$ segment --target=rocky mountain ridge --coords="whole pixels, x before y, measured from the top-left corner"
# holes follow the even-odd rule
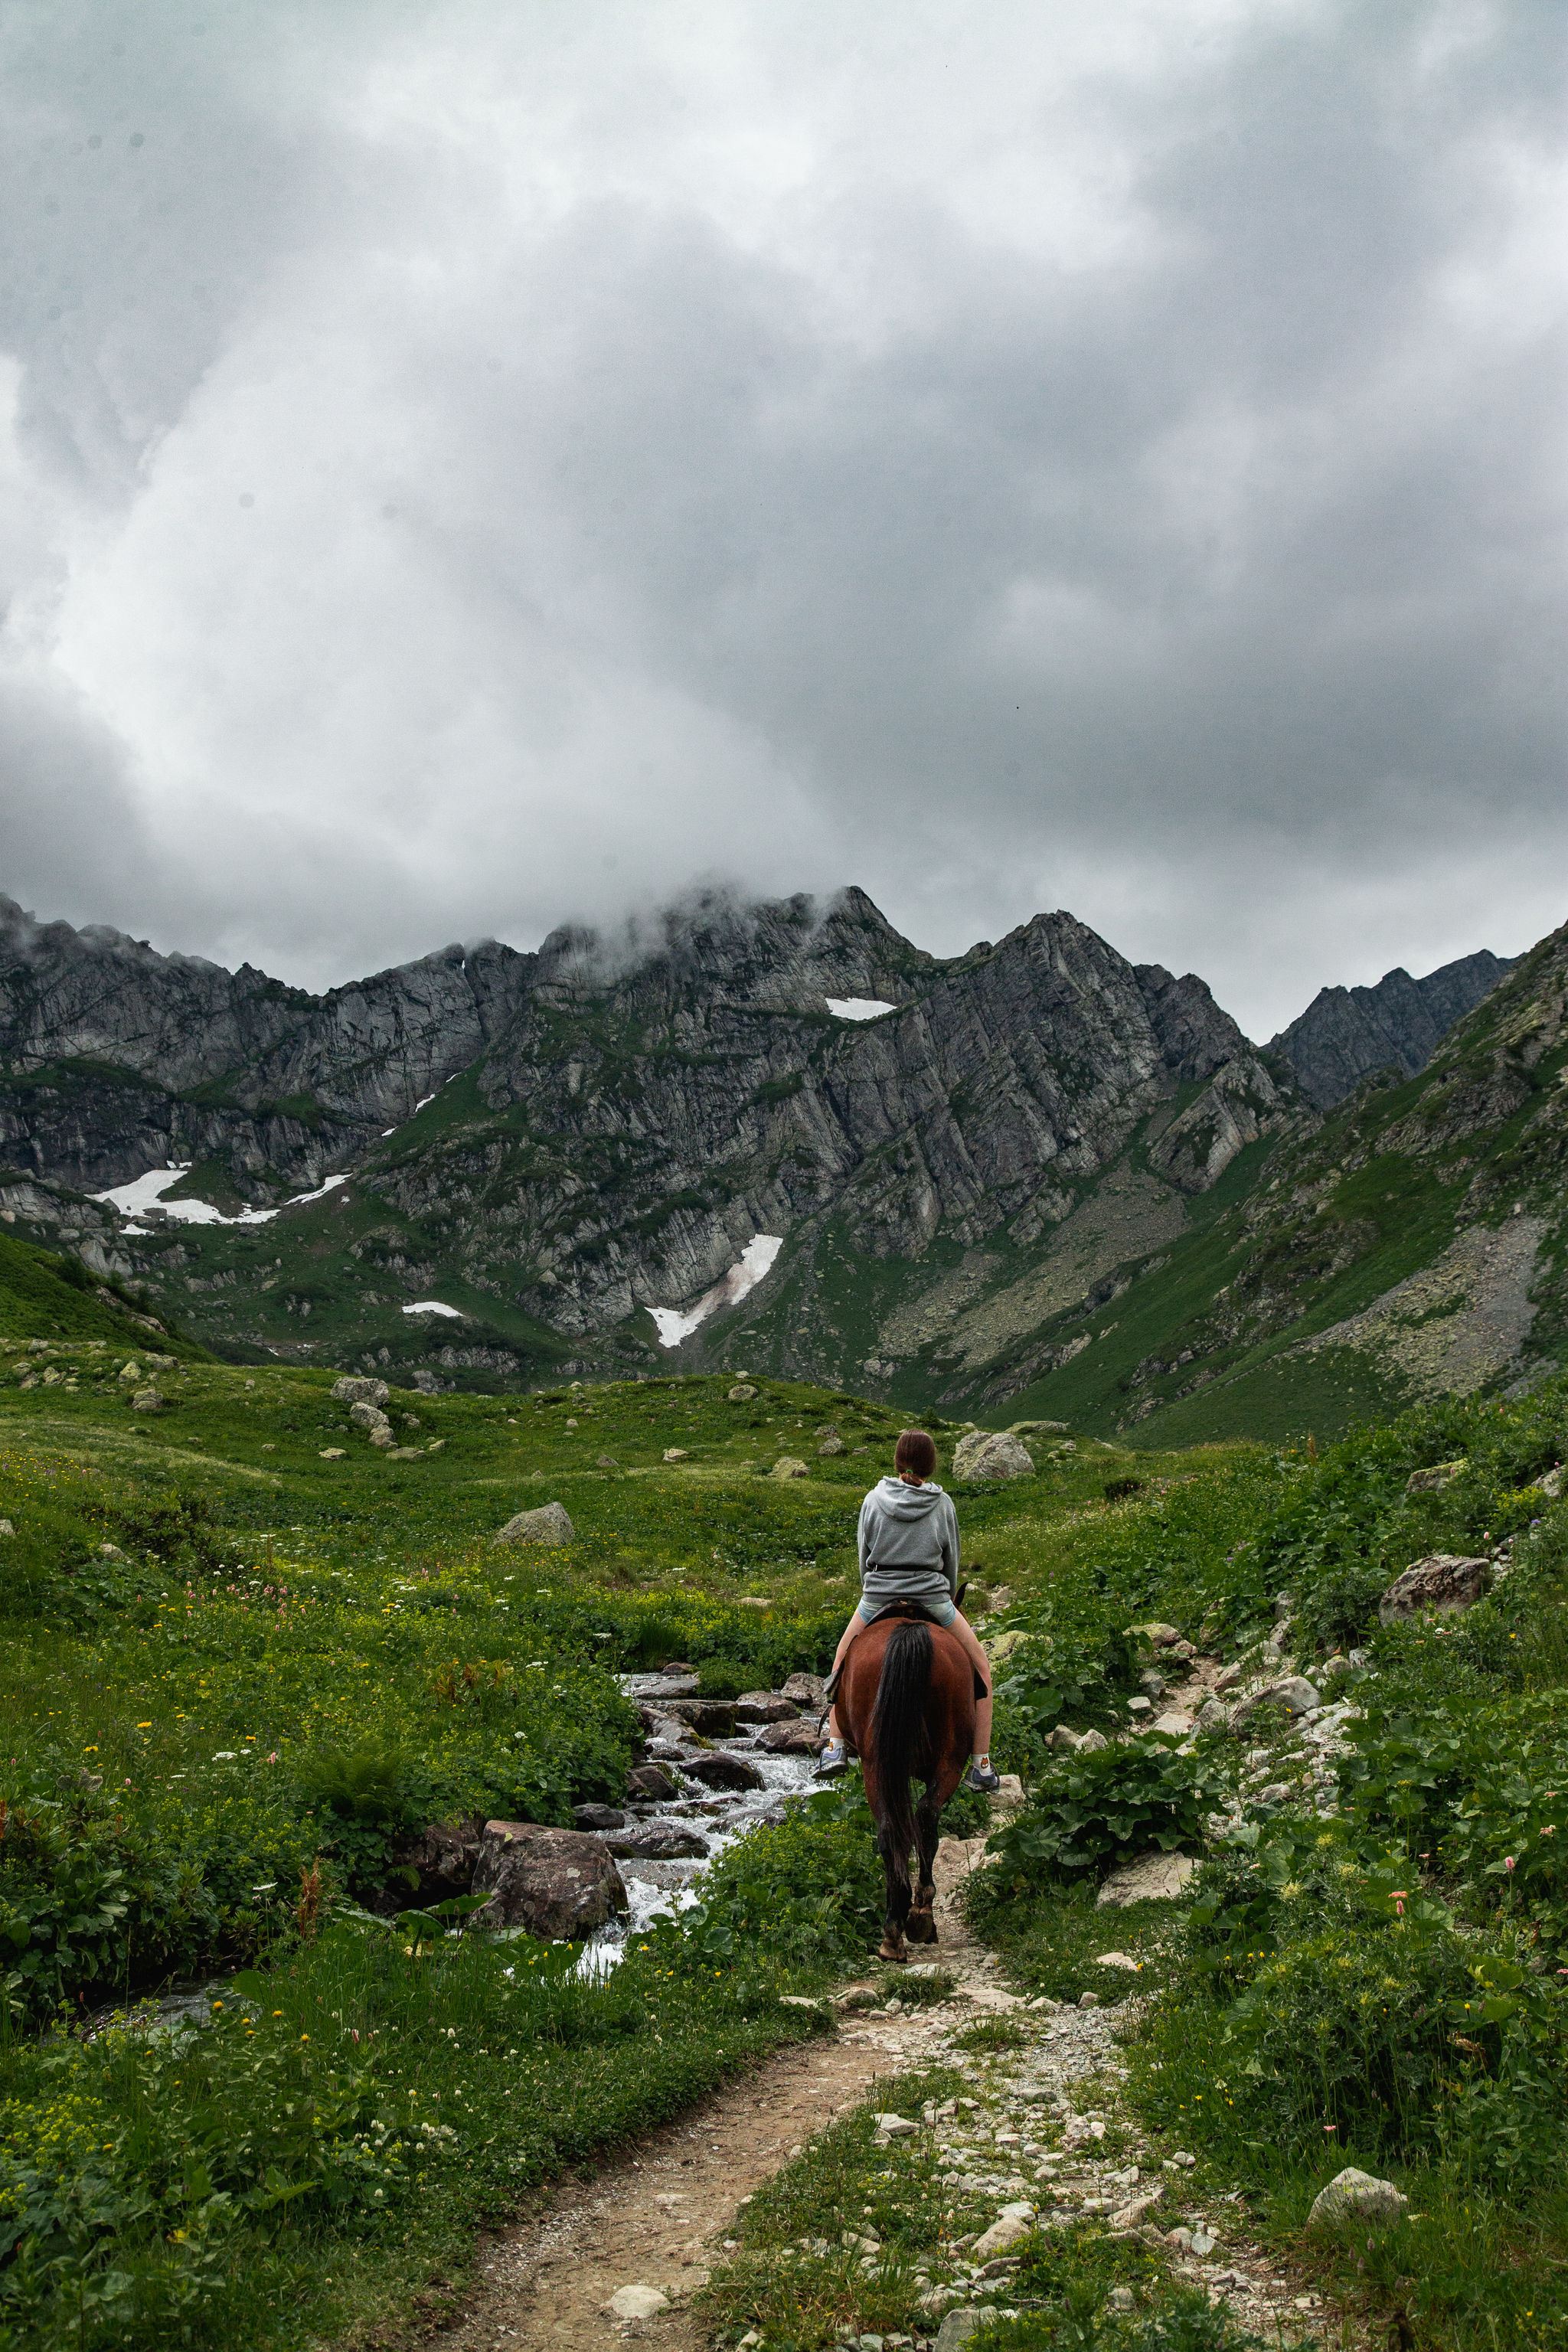
[[[1325,1111],[1342,1102],[1367,1076],[1390,1067],[1410,1078],[1426,1067],[1444,1034],[1481,1000],[1516,962],[1480,950],[1415,981],[1401,966],[1389,971],[1374,987],[1325,987],[1298,1018],[1271,1040],[1269,1049],[1288,1059],[1313,1103]]]
[[[1090,1396],[1100,1425],[1128,1424],[1217,1381],[1381,1246],[1342,1216],[1280,1236],[1277,1170],[1310,1147],[1321,1117],[1282,1055],[1253,1047],[1198,978],[1131,963],[1068,913],[1047,914],[952,960],[923,954],[853,888],[825,908],[803,898],[747,907],[712,892],[619,943],[565,929],[529,956],[494,943],[450,950],[319,998],[101,932],[44,925],[0,905],[0,1216],[126,1280],[217,1347],[341,1362],[416,1363],[429,1380],[518,1379],[668,1360],[650,1321],[712,1296],[722,1303],[681,1341],[677,1361],[758,1360],[892,1394],[907,1383],[988,1412],[1017,1396]],[[192,1164],[132,1220],[88,1197],[174,1160]],[[1219,1268],[1241,1246],[1287,1275]],[[1160,1338],[1122,1364],[1129,1331],[1153,1319]],[[1506,1123],[1510,1079],[1494,1079],[1489,1115]],[[762,1278],[733,1278],[764,1235]]]

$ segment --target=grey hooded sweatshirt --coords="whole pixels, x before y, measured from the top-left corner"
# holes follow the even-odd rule
[[[882,1478],[863,1500],[858,1520],[858,1552],[864,1601],[879,1608],[900,1598],[937,1603],[956,1598],[961,1542],[952,1500],[941,1486],[928,1480],[917,1488],[890,1475]]]

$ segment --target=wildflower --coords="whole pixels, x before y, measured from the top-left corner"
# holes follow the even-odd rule
[[[1504,1864],[1505,1870],[1510,1873],[1516,1868],[1516,1858],[1510,1855],[1504,1857]]]

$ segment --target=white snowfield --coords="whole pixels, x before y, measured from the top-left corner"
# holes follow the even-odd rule
[[[845,999],[825,999],[829,1012],[840,1019],[860,1022],[871,1020],[899,1009],[896,1005],[881,1001],[858,998]]]
[[[676,1348],[718,1307],[737,1303],[760,1283],[772,1267],[784,1245],[783,1237],[761,1234],[749,1243],[737,1264],[689,1309],[649,1308],[662,1347]]]
[[[434,1300],[426,1300],[405,1306],[400,1310],[405,1315],[431,1314],[462,1319],[462,1311],[445,1303]]]
[[[319,1200],[349,1180],[345,1174],[331,1175],[320,1189],[298,1195],[276,1208],[247,1210],[228,1217],[209,1202],[193,1199],[164,1200],[163,1194],[188,1171],[190,1163],[171,1163],[163,1170],[151,1171],[126,1184],[89,1196],[99,1202],[114,1206],[126,1218],[137,1218],[155,1203],[163,1207],[168,1220],[195,1224],[245,1226],[265,1224],[287,1209]]]

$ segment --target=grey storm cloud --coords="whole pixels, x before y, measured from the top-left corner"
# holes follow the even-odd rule
[[[0,760],[5,889],[45,914],[98,920],[316,985],[484,931],[527,945],[562,919],[620,923],[708,876],[768,893],[860,881],[923,946],[947,952],[1064,904],[1131,954],[1201,971],[1254,1034],[1268,1034],[1323,983],[1523,945],[1563,916],[1562,11],[1472,1],[1158,0],[1038,8],[540,5],[19,4],[0,18]]]

